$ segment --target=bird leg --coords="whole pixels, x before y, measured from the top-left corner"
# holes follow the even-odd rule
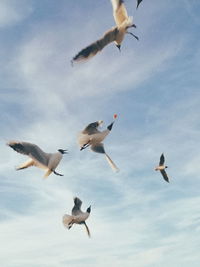
[[[59,176],[65,176],[63,175],[58,173],[54,170],[51,171],[55,172],[53,173]]]
[[[125,32],[131,35],[137,39],[138,41],[139,39],[139,38],[131,32],[127,32],[129,31]]]

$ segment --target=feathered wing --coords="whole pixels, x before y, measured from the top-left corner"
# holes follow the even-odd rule
[[[116,25],[119,26],[126,20],[128,19],[128,14],[123,0],[111,0],[111,1],[113,8],[113,14]]]
[[[159,166],[165,165],[164,164],[165,160],[163,152],[160,157],[160,159]]]
[[[103,37],[90,45],[83,49],[72,59],[72,63],[75,62],[83,61],[88,59],[94,56],[99,52],[107,45],[112,42],[115,41],[116,36],[118,32],[118,31],[117,27],[110,29],[109,31],[105,33]]]
[[[99,122],[97,121],[92,123],[91,123],[85,127],[85,129],[81,132],[84,134],[92,135],[93,134],[101,132],[97,129],[99,125]]]
[[[107,160],[112,169],[116,172],[120,171],[119,170],[119,169],[112,160],[106,153],[105,155]]]
[[[47,166],[48,164],[48,154],[41,150],[37,145],[26,142],[25,142],[12,141],[8,143],[9,146],[19,153],[26,155],[30,157],[34,160],[38,162],[38,164],[43,164],[41,165]]]
[[[20,166],[16,167],[16,170],[21,170],[29,167],[34,166],[34,161],[31,159],[29,159],[29,160],[21,164]]]
[[[93,144],[90,146],[91,150],[97,153],[105,154],[105,151],[103,143],[99,143],[97,144]]]
[[[73,220],[73,216],[65,214],[63,217],[63,224],[66,228],[70,229],[71,227],[72,222]]]
[[[83,222],[83,223],[85,226],[88,236],[91,237],[90,231],[86,223],[87,222]]]
[[[139,5],[142,1],[143,0],[137,0],[137,9]]]
[[[77,197],[75,197],[74,200],[74,206],[72,210],[72,215],[75,216],[79,215],[81,213],[81,209],[82,201]]]
[[[169,179],[165,170],[162,170],[160,171],[165,181],[169,183]]]

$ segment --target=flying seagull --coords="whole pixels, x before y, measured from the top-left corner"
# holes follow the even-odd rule
[[[63,175],[56,172],[55,170],[58,165],[60,162],[63,156],[63,154],[67,153],[67,150],[60,149],[59,148],[57,153],[47,153],[41,150],[37,145],[31,143],[25,142],[15,141],[11,141],[6,144],[9,146],[19,153],[26,155],[30,157],[30,159],[15,169],[19,170],[27,168],[31,166],[35,166],[41,168],[46,169],[47,171],[44,176],[44,178],[48,177],[52,172],[57,175],[62,176],[64,176]]]
[[[139,4],[143,1],[141,0],[137,0],[137,7],[135,8],[138,8]]]
[[[169,183],[169,179],[165,170],[167,168],[169,167],[165,165],[164,166],[165,159],[163,152],[160,157],[159,167],[158,165],[155,169],[157,171],[159,170],[161,173],[165,181]]]
[[[81,211],[81,209],[82,201],[77,197],[75,197],[74,200],[74,206],[72,210],[72,215],[65,214],[63,217],[63,223],[65,227],[69,229],[71,228],[73,224],[84,224],[88,235],[90,238],[90,232],[88,227],[85,221],[87,220],[90,214],[91,210],[91,206],[88,207],[86,211],[86,212]]]
[[[80,134],[78,137],[78,142],[80,146],[80,150],[82,150],[90,146],[91,150],[95,152],[104,154],[105,155],[107,160],[111,167],[114,171],[119,171],[118,167],[115,164],[108,155],[105,151],[104,146],[102,142],[112,129],[114,122],[114,121],[108,126],[106,130],[102,131],[100,131],[99,132],[98,127],[104,122],[100,120],[89,124]],[[114,119],[118,118],[117,117],[116,113],[114,116]]]
[[[124,38],[126,33],[131,35],[135,37],[138,41],[139,40],[137,36],[130,32],[128,32],[128,29],[132,27],[136,27],[136,26],[133,22],[133,18],[128,16],[123,0],[111,0],[112,5],[113,9],[113,14],[116,25],[116,26],[107,31],[103,36],[103,37],[96,41],[80,51],[71,61],[71,62],[73,66],[73,62],[83,61],[88,59],[94,56],[99,52],[107,45],[113,42],[115,43],[115,44],[118,48],[120,51],[121,44]]]

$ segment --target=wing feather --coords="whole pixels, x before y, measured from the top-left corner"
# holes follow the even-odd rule
[[[91,150],[97,153],[105,154],[105,151],[103,143],[97,143],[99,144],[94,144],[90,146]]]
[[[117,27],[110,29],[109,31],[105,33],[103,37],[90,45],[83,49],[72,59],[72,63],[74,62],[83,61],[88,59],[94,56],[99,52],[107,45],[112,42],[115,41],[116,35],[118,32],[118,31]]]
[[[160,166],[162,166],[163,165],[165,161],[164,154],[162,153],[160,157],[159,167]]]
[[[160,171],[165,181],[169,183],[169,179],[165,170],[162,170]]]

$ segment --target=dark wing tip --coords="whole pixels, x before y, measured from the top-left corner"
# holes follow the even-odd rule
[[[22,144],[20,143],[14,142],[10,141],[12,142],[8,142],[7,145],[9,146],[14,150],[21,153],[22,152],[24,148]]]
[[[162,170],[160,171],[165,181],[169,183],[169,179],[165,170]]]
[[[162,153],[160,157],[160,160],[159,165],[163,165],[165,161],[164,153]]]
[[[77,197],[74,197],[74,202],[75,206],[80,207],[82,205],[82,201]]]

